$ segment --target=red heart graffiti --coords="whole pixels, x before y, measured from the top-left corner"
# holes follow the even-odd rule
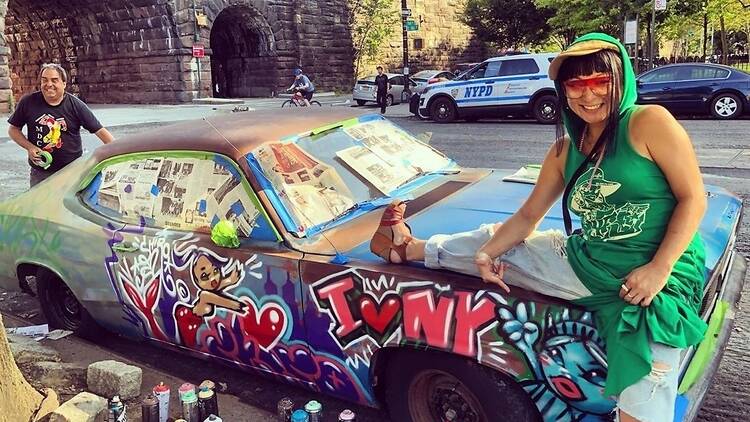
[[[385,334],[387,328],[393,319],[401,309],[401,303],[397,295],[391,294],[382,298],[379,305],[374,299],[366,295],[360,300],[360,308],[362,317],[367,324],[381,335]]]
[[[272,302],[266,302],[258,309],[256,304],[252,302],[248,297],[242,298],[243,303],[247,304],[247,313],[242,316],[238,316],[241,326],[244,335],[253,339],[263,350],[267,351],[275,347],[278,342],[287,329],[288,320],[283,308],[278,303]]]

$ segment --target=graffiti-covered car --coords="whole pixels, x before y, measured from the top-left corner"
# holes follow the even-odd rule
[[[3,288],[24,288],[27,275],[36,275],[38,294],[49,324],[89,335],[98,327],[267,374],[317,391],[367,405],[387,407],[394,421],[429,422],[443,420],[471,422],[605,420],[615,404],[601,393],[607,373],[606,346],[597,333],[591,314],[565,301],[513,287],[509,294],[472,276],[426,268],[420,264],[390,265],[369,252],[368,241],[377,228],[385,206],[395,198],[410,200],[406,218],[421,239],[440,232],[465,230],[506,218],[518,208],[531,189],[530,178],[508,171],[464,168],[381,116],[349,110],[311,111],[291,116],[262,112],[205,119],[144,132],[101,147],[30,190],[0,204],[0,270]],[[744,259],[733,251],[741,209],[741,200],[724,189],[708,186],[709,208],[700,229],[707,246],[706,287],[701,313],[711,328],[704,344],[683,354],[679,420],[692,420],[717,367],[729,335],[745,270]],[[543,229],[561,226],[559,211],[552,211],[541,224]]]

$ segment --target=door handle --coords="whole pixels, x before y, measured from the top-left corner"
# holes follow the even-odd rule
[[[661,91],[668,91],[672,89],[669,87],[665,87],[661,89],[663,90]]]
[[[112,247],[113,250],[119,252],[134,252],[138,250],[139,248],[131,243],[132,242],[122,242],[114,245]]]

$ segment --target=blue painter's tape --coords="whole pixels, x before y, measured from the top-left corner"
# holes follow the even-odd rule
[[[152,195],[157,196],[159,193],[159,189],[157,185],[152,185],[151,192]]]
[[[232,204],[230,208],[235,215],[241,215],[245,210],[244,206],[243,205],[240,200],[239,200]]]
[[[347,256],[337,252],[335,256],[330,260],[330,263],[340,265],[344,265],[348,263],[349,262],[349,258]]]
[[[198,211],[201,213],[205,213],[207,209],[207,203],[205,199],[201,199],[198,206]]]
[[[220,219],[219,220],[218,216],[214,215],[211,222],[211,227],[213,227],[217,224],[219,223]]]
[[[683,421],[684,416],[687,410],[689,403],[689,399],[683,394],[676,396],[674,417],[673,422],[679,422]]]
[[[239,180],[241,176],[239,172],[232,163],[230,163],[227,159],[222,156],[218,155],[213,155],[213,161],[224,169],[231,173],[233,177]]]
[[[298,228],[291,214],[284,204],[270,181],[265,175],[259,163],[252,153],[245,155],[250,169],[253,174],[279,216],[286,230],[295,233],[299,232]]]

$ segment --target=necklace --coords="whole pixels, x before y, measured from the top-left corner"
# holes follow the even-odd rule
[[[583,148],[584,140],[588,132],[588,125],[587,125],[585,126],[584,127],[581,136],[579,140],[578,147],[579,152],[583,152]]]

